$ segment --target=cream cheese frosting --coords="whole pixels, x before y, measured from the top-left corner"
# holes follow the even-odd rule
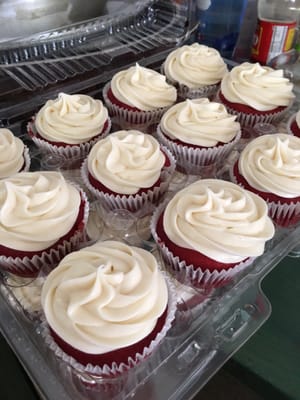
[[[46,171],[48,172],[20,172],[8,178],[0,180],[0,244],[6,247],[22,251],[38,251],[43,250],[51,246],[71,230],[77,218],[81,201],[81,196],[78,190],[72,185],[66,182],[62,174],[57,172]]]
[[[215,49],[198,43],[194,43],[190,45],[185,45],[171,52],[167,57],[164,64],[164,72],[168,79],[175,81],[188,87],[194,89],[207,85],[211,85],[219,83],[227,71],[227,67],[219,52]]]
[[[290,135],[282,133],[268,135],[264,135],[249,142],[240,155],[238,165],[239,171],[251,186],[259,191],[272,193],[285,198],[291,198],[300,196],[300,138]]]
[[[48,100],[46,103],[38,112],[35,119],[35,128],[41,137],[52,142],[60,142],[72,145],[83,143],[102,133],[104,126],[108,119],[108,112],[101,100],[95,99],[87,95],[79,94],[70,95],[65,93],[59,93],[58,97],[53,100]]]
[[[158,318],[163,314],[166,309],[168,300],[168,291],[165,279],[159,269],[155,257],[149,252],[141,248],[133,247],[117,241],[103,241],[69,254],[61,262],[48,276],[42,290],[42,305],[47,321],[53,330],[65,341],[75,348],[89,354],[101,354],[137,343],[151,333],[155,326]]]
[[[265,242],[274,235],[274,226],[268,215],[268,208],[266,203],[263,199],[233,183],[226,181],[214,179],[204,179],[191,184],[176,194],[169,202],[164,212],[163,223],[164,229],[170,240],[179,246],[199,252],[210,258],[223,263],[238,263],[248,257],[260,256],[264,251]]]
[[[166,77],[152,69],[146,68],[136,64],[136,65],[115,74],[111,81],[111,89],[113,94],[120,102],[143,111],[152,111],[161,108],[168,107],[175,103],[177,96],[176,88],[166,82]]]
[[[206,98],[201,99],[187,100],[177,104],[168,109],[161,119],[160,126],[164,134],[173,139],[178,139],[183,142],[189,144],[206,147],[212,147],[220,143],[229,143],[240,132],[240,124],[235,121],[236,117],[228,113],[224,105],[216,102],[211,102]]]
[[[223,77],[221,84],[221,92],[229,102],[243,104],[251,107],[259,111],[268,111],[278,107],[279,106],[287,106],[294,100],[293,85],[283,74],[283,70],[275,70],[267,66],[262,66],[258,63],[254,63],[244,62],[234,68]]]
[[[3,128],[0,131],[0,179],[5,178],[10,176],[20,171],[25,163],[24,154],[25,147],[21,139],[14,136],[12,132],[9,129]]]
[[[100,182],[109,189],[120,194],[124,194],[128,195],[137,193],[142,188],[148,188],[154,185],[158,180],[165,162],[165,157],[160,148],[160,144],[152,135],[146,134],[136,130],[121,130],[113,133],[96,143],[91,150],[88,156],[88,170],[94,178]]]

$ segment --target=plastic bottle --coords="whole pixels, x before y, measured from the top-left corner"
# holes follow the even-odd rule
[[[254,36],[251,54],[252,60],[260,62],[262,64],[267,64],[275,57],[280,54],[289,50],[293,47],[296,35],[296,30],[298,26],[298,18],[300,7],[300,0],[258,0],[258,14],[257,27]]]

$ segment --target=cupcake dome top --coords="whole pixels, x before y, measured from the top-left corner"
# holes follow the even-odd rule
[[[177,94],[175,87],[167,83],[165,76],[151,69],[143,67],[138,64],[116,73],[112,78],[111,83],[111,89],[115,98],[122,103],[143,111],[151,111],[160,108],[168,107],[176,102]]]
[[[0,244],[8,248],[17,250],[33,252],[43,250],[51,246],[67,233],[71,230],[77,218],[81,201],[81,195],[77,188],[65,181],[62,173],[46,171],[48,172],[20,172],[8,178],[0,180]]]
[[[163,314],[166,309],[168,301],[168,291],[165,279],[159,270],[157,262],[154,256],[146,250],[115,241],[104,241],[93,245],[67,255],[55,269],[48,276],[42,290],[42,304],[47,321],[52,329],[65,341],[76,349],[89,354],[102,354],[131,345],[143,339],[153,330],[159,317]]]
[[[185,45],[174,50],[168,55],[164,63],[164,72],[168,79],[187,86],[192,89],[207,85],[212,85],[220,82],[227,71],[227,67],[219,52],[215,49],[198,43],[194,43],[190,45]]]
[[[89,173],[98,181],[114,192],[122,194],[135,194],[142,188],[148,188],[155,184],[159,178],[163,167],[165,163],[165,157],[160,148],[160,144],[152,135],[146,134],[136,130],[123,130],[115,132],[100,140],[94,145],[89,154],[87,160]]]
[[[225,99],[232,103],[242,104],[253,108],[259,111],[268,111],[276,108],[280,106],[288,106],[293,100],[295,96],[293,93],[293,85],[283,74],[283,70],[275,70],[267,66],[262,66],[258,63],[253,63],[245,62],[235,67],[225,75],[221,82],[221,92]]]
[[[206,147],[210,147],[214,146],[218,143],[228,143],[237,135],[240,130],[240,124],[236,121],[236,116],[230,115],[227,111],[225,106],[219,103],[210,101],[205,98],[190,100],[188,99],[169,108],[163,116],[160,122],[161,129],[165,135],[174,140],[178,139],[184,143]]]
[[[300,138],[295,136],[282,133],[268,135],[264,135],[249,142],[240,155],[238,163],[238,168],[241,175],[245,178],[249,185],[258,191],[272,193],[284,198],[292,198],[300,196]]]
[[[233,183],[226,181],[214,179],[204,179],[195,182],[177,193],[166,206],[163,216],[163,227],[168,238],[176,245],[187,249],[196,251],[212,259],[222,263],[237,263],[248,257],[260,256],[264,251],[265,242],[274,236],[274,226],[268,215],[268,208],[266,203],[263,199]]]
[[[0,179],[5,178],[10,176],[20,171],[25,163],[24,157],[24,153],[25,147],[21,139],[14,136],[12,132],[9,129],[3,128],[0,131]]]
[[[56,142],[68,144],[79,144],[87,141],[101,133],[108,118],[108,112],[101,100],[95,99],[87,95],[79,94],[74,94],[70,95],[65,93],[60,93],[56,99],[48,100],[42,108],[38,112],[35,118],[35,127],[39,135],[43,138],[52,142]]]

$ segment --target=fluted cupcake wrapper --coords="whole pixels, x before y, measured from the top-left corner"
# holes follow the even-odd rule
[[[34,120],[34,116],[31,121],[27,125],[27,132],[30,137],[37,147],[42,151],[46,153],[51,153],[69,159],[81,159],[85,157],[89,152],[93,145],[99,140],[104,137],[110,132],[111,128],[111,120],[108,116],[107,123],[107,127],[99,134],[88,141],[77,145],[71,145],[59,146],[51,143],[37,136],[37,132],[35,126]]]
[[[293,102],[284,109],[280,111],[268,112],[265,114],[248,114],[234,109],[222,102],[221,98],[219,96],[219,90],[216,95],[216,101],[224,104],[229,114],[237,116],[237,120],[241,125],[243,127],[252,127],[256,124],[261,123],[275,124],[282,120],[289,111],[292,106]]]
[[[160,125],[158,125],[157,130],[157,137],[160,142],[169,149],[174,156],[176,160],[176,164],[181,167],[188,172],[201,172],[201,167],[206,166],[214,163],[218,161],[219,162],[226,157],[229,153],[239,141],[241,137],[241,131],[238,132],[234,139],[230,142],[216,147],[208,148],[192,148],[187,145],[179,144],[173,141],[168,139],[166,135],[162,131]],[[197,167],[200,167],[200,171],[197,171]]]
[[[117,124],[118,124],[121,129],[137,129],[142,131],[147,132],[151,126],[157,124],[160,120],[162,116],[171,106],[159,108],[151,111],[144,111],[140,110],[138,111],[125,109],[111,102],[107,94],[110,87],[109,81],[103,88],[103,98],[107,108],[108,108],[110,115]]]
[[[190,264],[188,265],[185,261],[174,255],[160,239],[156,232],[156,228],[159,217],[166,205],[166,203],[162,203],[154,212],[151,221],[151,226],[150,226],[152,235],[161,253],[166,266],[174,276],[177,279],[185,284],[190,284],[197,287],[207,287],[207,288],[219,286],[233,279],[237,274],[241,272],[254,262],[255,257],[250,257],[236,265],[235,267],[221,270],[215,270],[211,271],[206,268],[199,266],[196,267]]]
[[[289,118],[286,125],[287,133],[292,135],[300,137],[298,136],[300,135],[298,135],[293,132],[291,128],[292,124],[296,121],[296,114],[298,113],[293,113]]]
[[[67,354],[57,345],[50,332],[49,327],[45,319],[42,322],[42,335],[47,345],[54,354],[60,361],[69,365],[78,373],[89,374],[94,378],[99,378],[103,377],[112,378],[116,378],[120,377],[120,374],[125,374],[152,354],[156,349],[167,334],[171,327],[174,319],[177,308],[177,299],[175,285],[167,274],[162,271],[166,280],[168,288],[168,301],[166,318],[162,328],[148,346],[144,348],[142,353],[138,353],[128,356],[127,361],[122,363],[114,362],[110,365],[106,364],[101,366],[89,364],[86,366],[80,363],[71,356]]]
[[[85,228],[87,223],[89,211],[89,203],[86,195],[84,191],[78,188],[80,190],[81,198],[84,204],[84,212],[83,219],[79,227],[73,235],[72,237],[54,246],[48,250],[43,252],[39,255],[20,257],[5,256],[3,255],[0,256],[0,268],[15,275],[27,277],[36,276],[42,268],[46,265],[56,266],[64,256],[73,251],[86,239],[86,235]],[[77,187],[73,182],[73,186]]]
[[[22,171],[26,172],[29,171],[31,163],[31,159],[29,149],[26,145],[24,148],[23,156],[24,158],[24,165],[22,169]]]
[[[160,178],[161,182],[159,186],[155,187],[151,190],[139,194],[127,196],[123,195],[115,195],[102,192],[93,186],[91,184],[88,177],[89,173],[87,159],[83,163],[81,170],[82,179],[84,184],[94,197],[104,203],[109,210],[121,209],[125,209],[134,213],[137,212],[145,215],[153,211],[153,204],[156,204],[162,196],[168,189],[170,181],[175,170],[176,162],[171,152],[166,148],[162,146],[162,150],[167,156],[170,161],[170,166],[163,168]]]

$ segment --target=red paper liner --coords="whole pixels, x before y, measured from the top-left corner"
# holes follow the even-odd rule
[[[286,126],[288,135],[289,134],[291,134],[295,136],[300,137],[300,129],[296,121],[296,114],[298,113],[295,113],[291,115],[288,121]]]

